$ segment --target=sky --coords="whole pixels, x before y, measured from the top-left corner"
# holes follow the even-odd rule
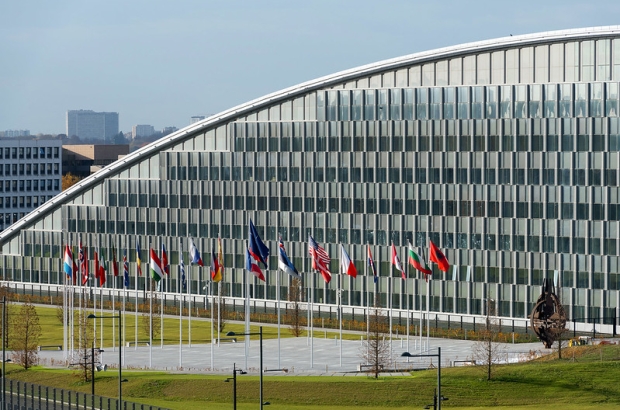
[[[76,109],[119,112],[120,130],[128,133],[135,124],[151,124],[157,131],[167,126],[186,127],[194,115],[211,115],[258,97],[322,76],[374,62],[427,50],[493,38],[555,30],[620,24],[620,4],[617,0],[588,2],[582,0],[508,1],[447,0],[439,1],[396,0],[382,1],[350,0],[282,1],[196,0],[117,0],[95,1],[65,0],[45,1],[22,0],[0,2],[0,130],[28,129],[33,133],[65,133],[66,111]]]

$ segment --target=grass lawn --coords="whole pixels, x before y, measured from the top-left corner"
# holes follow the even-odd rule
[[[490,408],[531,409],[611,409],[620,407],[620,347],[616,345],[586,346],[563,349],[563,360],[547,358],[526,363],[496,366],[492,381],[486,381],[485,370],[477,367],[465,367],[442,369],[442,394],[450,399],[442,404],[444,408],[476,409]],[[421,408],[432,402],[437,376],[435,369],[416,372],[406,377],[382,377],[377,380],[365,377],[307,376],[264,376],[264,398],[271,403],[270,409],[316,410],[323,409],[401,409]],[[123,385],[124,399],[176,409],[230,409],[232,405],[232,383],[224,383],[225,376],[194,374],[171,374],[160,372],[137,372],[125,371],[122,376],[130,380]],[[90,383],[80,383],[72,371],[66,370],[36,368],[26,371],[10,366],[6,377],[85,392],[90,392]],[[258,403],[259,385],[258,376],[241,376],[237,378],[238,409],[255,409]],[[96,373],[96,392],[105,396],[117,397],[117,372]]]

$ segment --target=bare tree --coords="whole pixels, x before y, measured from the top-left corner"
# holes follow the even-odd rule
[[[93,320],[88,319],[87,314],[78,314],[78,326],[75,331],[78,333],[79,347],[79,352],[77,364],[78,368],[77,376],[84,382],[92,380],[92,361],[98,361],[99,349],[95,349],[95,357],[92,358],[93,347],[96,341],[93,330]]]
[[[20,365],[26,370],[38,362],[38,349],[39,339],[41,335],[41,327],[39,321],[39,317],[33,304],[31,303],[29,297],[21,307],[18,313],[12,315],[11,320],[12,334],[10,346],[13,351],[12,360]]]
[[[491,380],[493,366],[499,363],[504,353],[504,349],[502,345],[499,341],[500,326],[498,320],[493,318],[496,314],[494,299],[487,299],[486,327],[478,332],[479,339],[472,347],[472,352],[473,358],[477,364],[483,365],[487,374],[487,380]]]
[[[369,316],[368,331],[367,338],[362,345],[362,351],[361,356],[367,363],[370,367],[370,371],[376,379],[383,368],[387,367],[390,363],[391,357],[391,353],[389,341],[385,339],[385,335],[388,330],[387,318],[383,314],[379,305],[378,297],[375,297],[375,302]]]
[[[225,283],[219,282],[218,287],[219,289],[217,303],[214,307],[215,309],[214,314],[214,318],[219,318],[219,331],[221,334],[224,330],[226,325],[226,314],[227,308],[226,310],[225,296],[227,295],[224,284]]]
[[[151,293],[152,300],[152,314],[151,312],[151,305],[149,305],[149,309],[142,314],[141,323],[141,329],[143,334],[150,339],[154,340],[160,335],[161,327],[160,313],[157,307],[157,293],[153,292]],[[151,314],[153,319],[151,321]]]
[[[304,293],[300,278],[294,278],[291,282],[288,291],[288,297],[289,305],[291,306],[290,311],[287,315],[287,319],[289,323],[289,330],[293,336],[298,337],[302,335],[305,323],[305,319],[301,311],[301,303],[304,297]]]

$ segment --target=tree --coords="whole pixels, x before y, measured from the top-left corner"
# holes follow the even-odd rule
[[[218,323],[219,321],[219,331],[221,334],[224,330],[226,325],[226,305],[225,301],[226,291],[224,286],[225,284],[219,281],[218,285],[219,291],[218,295],[217,302],[214,307],[214,318],[219,318]]]
[[[478,332],[479,337],[472,347],[472,352],[475,363],[483,365],[487,375],[487,381],[490,381],[492,377],[492,370],[494,365],[499,363],[504,353],[504,349],[499,340],[500,327],[498,321],[492,317],[496,315],[495,302],[493,299],[487,299],[486,327]]]
[[[84,382],[91,381],[93,376],[92,371],[92,364],[93,358],[91,357],[94,344],[96,341],[93,330],[93,320],[89,319],[87,315],[83,313],[84,314],[78,314],[78,326],[76,330],[79,342],[78,364],[78,369],[77,376]],[[99,349],[95,349],[95,354],[94,361],[97,362],[99,354]]]
[[[116,144],[127,144],[127,140],[125,136],[122,131],[113,136],[113,143]]]
[[[39,339],[41,335],[41,327],[39,321],[39,317],[33,304],[28,297],[25,302],[21,307],[18,313],[12,315],[11,320],[12,334],[10,346],[13,351],[12,357],[14,362],[20,365],[26,370],[38,362],[38,349]]]
[[[376,295],[374,304],[369,316],[368,331],[367,338],[362,345],[362,357],[370,367],[371,374],[377,379],[379,374],[383,368],[387,367],[390,363],[391,357],[391,350],[389,341],[385,339],[385,335],[388,330],[387,318],[383,314],[379,305],[378,297]]]
[[[288,291],[288,300],[292,306],[288,315],[289,329],[292,335],[296,337],[301,336],[305,322],[303,315],[301,313],[301,303],[304,297],[304,294],[300,278],[294,278],[291,282]]]
[[[62,176],[62,189],[63,191],[69,188],[81,180],[81,178],[71,173],[68,173]]]
[[[157,293],[153,292],[151,293],[152,301],[152,321],[151,318],[151,309],[149,304],[149,310],[142,314],[141,326],[143,334],[151,340],[156,339],[160,334],[161,328],[160,313],[158,308],[157,310]],[[152,281],[152,287],[157,285]]]

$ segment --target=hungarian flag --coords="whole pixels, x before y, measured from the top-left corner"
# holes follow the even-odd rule
[[[406,279],[406,276],[402,267],[400,260],[398,256],[394,245],[392,241],[392,253],[391,264],[395,266],[397,270],[401,271],[402,279]]]
[[[411,243],[409,243],[409,264],[413,266],[417,270],[427,275],[432,275],[432,270],[427,266],[425,262],[420,259],[420,258],[415,252]]]
[[[444,254],[440,251],[432,241],[430,241],[430,250],[429,261],[436,263],[439,269],[445,272],[447,272],[450,266],[448,261]]]
[[[151,248],[150,249],[150,268],[152,279],[158,282],[160,281],[163,275],[162,273],[161,264],[160,260],[155,251]]]

